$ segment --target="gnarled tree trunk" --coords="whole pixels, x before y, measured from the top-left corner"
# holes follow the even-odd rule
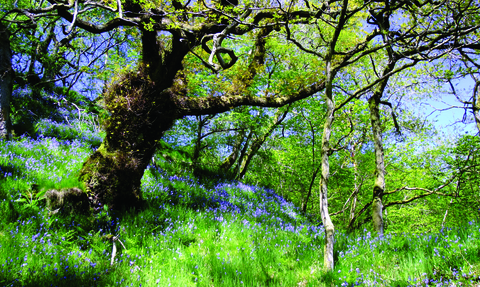
[[[85,184],[86,191],[96,210],[106,204],[112,209],[121,209],[139,206],[143,201],[140,187],[143,174],[155,151],[158,142],[167,130],[171,128],[175,121],[182,116],[175,107],[174,100],[175,96],[181,96],[185,93],[182,73],[176,74],[183,68],[182,61],[189,50],[189,45],[175,36],[171,50],[162,50],[155,32],[147,31],[142,31],[143,59],[137,71],[129,72],[116,82],[112,84],[104,94],[105,108],[111,114],[105,125],[106,136],[102,144],[85,162],[80,173],[80,178]]]
[[[173,108],[173,104],[169,100],[170,88],[163,92],[156,89],[156,85],[141,69],[136,73],[129,73],[121,80],[110,88],[105,96],[106,108],[111,114],[106,124],[106,136],[102,144],[85,163],[81,171],[81,178],[85,183],[87,191],[97,208],[104,203],[115,209],[136,206],[142,202],[142,196],[140,188],[140,182],[145,170],[155,151],[158,142],[179,116]]]
[[[11,65],[11,58],[12,56],[10,46],[9,38],[9,34],[7,29],[0,21],[0,39],[2,39],[0,42],[0,139],[10,139],[11,137],[10,105],[10,100],[12,92],[13,84],[13,71]]]

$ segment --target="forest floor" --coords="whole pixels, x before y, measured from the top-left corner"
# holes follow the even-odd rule
[[[480,285],[480,225],[475,221],[462,228],[446,228],[430,234],[403,233],[399,234],[388,233],[382,238],[376,237],[366,230],[351,235],[337,230],[335,246],[335,271],[330,273],[323,272],[323,228],[319,222],[301,214],[299,209],[271,190],[236,182],[202,184],[193,176],[148,166],[142,181],[144,196],[148,203],[144,210],[117,215],[104,210],[93,218],[56,214],[50,215],[41,196],[48,188],[62,189],[79,185],[76,176],[84,160],[94,149],[88,140],[64,140],[41,136],[36,139],[22,137],[12,141],[0,141],[0,286],[471,286]]]

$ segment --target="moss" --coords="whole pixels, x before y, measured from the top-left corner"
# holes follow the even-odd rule
[[[107,145],[109,149],[136,152],[140,153],[142,150],[154,148],[156,143],[163,133],[162,129],[156,129],[155,126],[162,126],[161,117],[171,111],[172,107],[168,104],[168,99],[161,99],[159,90],[158,92],[155,85],[141,68],[136,72],[130,72],[120,79],[107,90],[105,97],[105,102],[106,108],[111,116],[105,123]]]
[[[122,77],[104,93],[105,107],[110,116],[105,122],[106,137],[101,145],[97,150],[84,164],[79,177],[85,184],[87,193],[97,210],[107,204],[110,209],[123,209],[138,206],[143,202],[140,186],[140,182],[146,167],[150,161],[164,132],[170,128],[178,116],[175,109],[170,96],[171,91],[158,91],[155,83],[151,81],[142,68],[135,72],[131,72]]]
[[[59,191],[55,190],[50,190],[45,193],[45,197],[47,200],[47,206],[52,213],[60,212],[69,214],[78,213],[85,214],[90,212],[90,203],[86,193],[78,188],[72,188],[68,189]]]

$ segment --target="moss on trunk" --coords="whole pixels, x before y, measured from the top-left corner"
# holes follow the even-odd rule
[[[105,94],[105,106],[110,115],[109,119],[105,123],[106,137],[98,150],[86,160],[80,173],[80,178],[85,184],[88,195],[93,204],[95,209],[100,208],[106,203],[111,209],[124,209],[138,206],[143,202],[140,187],[142,176],[155,151],[158,142],[166,131],[171,127],[178,116],[175,112],[175,108],[171,105],[169,91],[158,91],[155,84],[141,68],[136,72],[128,73],[117,82],[113,84]]]

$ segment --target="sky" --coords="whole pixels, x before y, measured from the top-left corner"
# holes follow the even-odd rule
[[[464,105],[458,101],[454,95],[445,93],[439,93],[436,99],[432,99],[421,107],[425,109],[424,114],[430,114],[429,119],[435,121],[435,126],[440,129],[453,134],[459,135],[467,133],[472,135],[476,134],[478,130],[473,120],[473,116],[470,110],[467,111],[467,119],[466,123],[461,122],[465,112]],[[463,95],[462,99],[468,100],[472,94],[474,81],[468,77],[457,82],[454,88]],[[445,91],[450,89],[448,85],[444,85]]]

